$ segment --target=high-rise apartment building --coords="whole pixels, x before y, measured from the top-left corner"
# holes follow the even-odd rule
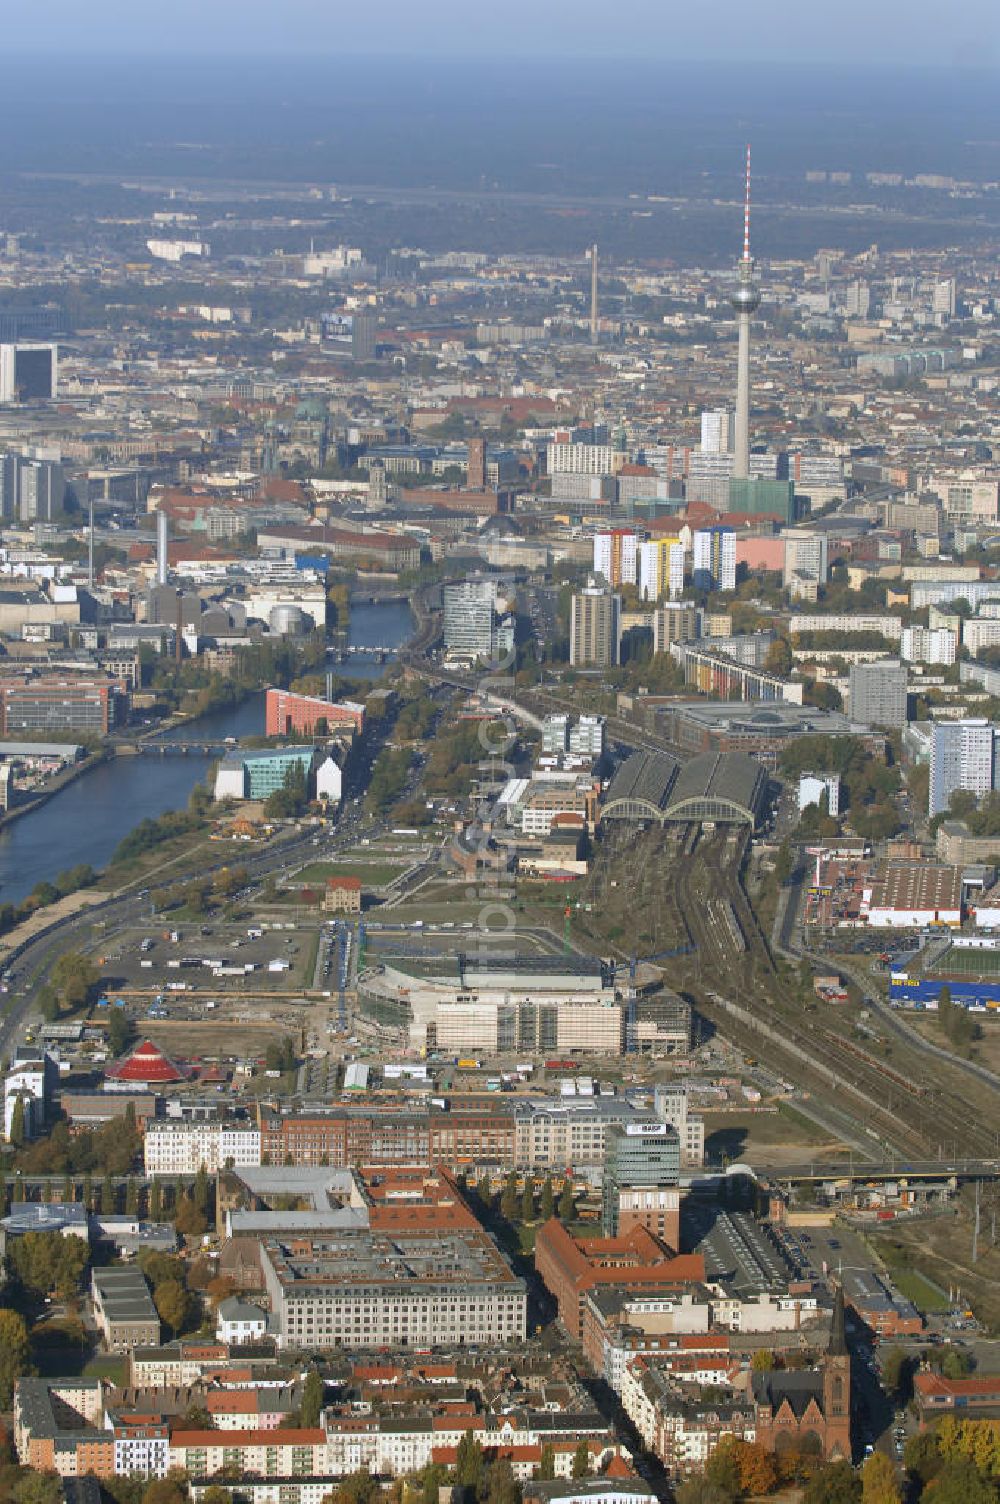
[[[679,1247],[680,1169],[680,1138],[672,1124],[660,1121],[615,1125],[607,1130],[605,1138],[605,1157],[602,1185],[602,1222],[605,1236],[614,1237],[628,1233],[635,1226],[642,1225],[675,1250]]]
[[[724,409],[701,412],[701,451],[713,453],[732,453],[734,445],[735,417],[733,413]]]
[[[943,665],[950,665],[956,661],[957,632],[946,628],[931,629],[922,627],[911,627],[901,630],[900,655],[904,661]]]
[[[16,520],[27,523],[51,521],[61,513],[66,491],[65,477],[61,463],[55,460],[16,453],[0,454],[0,520]]]
[[[828,578],[828,541],[826,533],[797,531],[791,531],[784,534],[785,550],[783,584],[787,587],[797,578],[803,578],[821,585],[826,583]]]
[[[852,664],[849,675],[849,711],[852,721],[861,724],[895,728],[904,726],[907,721],[907,672],[905,666],[897,660]]]
[[[638,559],[640,543],[636,532],[626,529],[617,529],[595,534],[593,548],[593,568],[595,575],[601,575],[609,585],[633,584],[637,583]]]
[[[655,601],[668,594],[671,599],[681,596],[684,586],[684,546],[679,537],[664,537],[641,543],[639,547],[638,580],[640,592],[645,600]]]
[[[995,764],[996,728],[988,721],[981,719],[934,723],[931,729],[928,810],[930,816],[947,811],[952,793],[964,789],[980,797],[995,787]]]
[[[714,526],[709,528],[696,530],[693,535],[693,582],[695,589],[711,591],[733,591],[736,584],[735,534],[732,528],[721,526]]]
[[[616,666],[620,661],[621,615],[621,597],[608,588],[592,585],[573,595],[571,604],[570,661],[572,666],[597,668]]]
[[[681,602],[662,602],[653,613],[654,654],[668,652],[671,643],[695,640],[701,636],[702,624],[702,613],[695,605]]]
[[[468,441],[467,451],[467,485],[470,490],[485,490],[486,479],[485,442],[482,438],[473,438]]]

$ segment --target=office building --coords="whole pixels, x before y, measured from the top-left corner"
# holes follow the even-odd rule
[[[655,601],[665,596],[675,599],[682,594],[684,586],[684,545],[679,537],[663,537],[641,543],[639,549],[639,561],[638,582],[642,599]]]
[[[672,1126],[678,1134],[681,1166],[685,1168],[699,1167],[704,1163],[705,1129],[704,1117],[690,1112],[689,1088],[685,1083],[673,1081],[657,1084],[654,1089],[654,1111],[657,1119]],[[688,1022],[688,1032],[690,1038],[690,1016]]]
[[[604,1234],[610,1238],[626,1234],[635,1226],[643,1226],[675,1251],[679,1246],[680,1190],[680,1139],[677,1131],[670,1123],[660,1121],[617,1125],[606,1133],[602,1189],[602,1221]]]
[[[693,585],[696,590],[713,591],[733,591],[736,585],[735,533],[731,527],[715,526],[710,528],[696,530],[693,535]]]
[[[570,662],[574,667],[605,668],[618,665],[620,661],[621,617],[621,597],[608,588],[592,585],[574,594],[571,601],[570,646]]]
[[[989,721],[977,719],[966,719],[958,721],[936,722],[930,727],[930,775],[927,813],[931,816],[948,811],[951,794],[957,790],[968,791],[980,797],[995,787],[996,730]]]
[[[261,1162],[261,1130],[256,1124],[244,1119],[156,1119],[147,1123],[143,1142],[144,1168],[147,1176],[195,1175],[202,1166],[211,1175],[229,1165],[239,1169],[259,1166]]]
[[[565,714],[551,714],[544,717],[542,729],[542,753],[546,756],[561,756],[568,748],[569,724],[569,717]]]
[[[735,436],[735,417],[733,413],[724,409],[701,412],[701,451],[708,453],[722,453],[729,454],[733,452]]]
[[[33,681],[0,684],[0,735],[14,738],[45,733],[83,732],[103,736],[128,716],[128,696],[118,684],[108,681],[38,679]]]
[[[600,759],[604,753],[605,741],[605,717],[593,715],[582,715],[570,729],[568,740],[568,750],[571,754]]]
[[[261,1247],[261,1269],[279,1345],[299,1349],[365,1348],[446,1345],[502,1345],[526,1338],[527,1295],[524,1281],[517,1277],[470,1210],[453,1179],[442,1170],[432,1177],[422,1170],[414,1179],[401,1170],[399,1205],[391,1204],[392,1186],[372,1213],[370,1227],[343,1228],[334,1235],[267,1240]]]
[[[443,590],[443,642],[448,653],[464,655],[476,660],[493,662],[508,655],[513,649],[513,617],[498,614],[498,581],[488,578],[475,578],[445,586]]]
[[[907,674],[905,666],[896,659],[867,663],[858,663],[851,666],[849,674],[849,712],[852,721],[862,725],[901,728],[906,724],[908,717]]]
[[[56,344],[11,343],[0,345],[0,403],[20,403],[54,399],[57,393],[58,379],[58,354]]]
[[[376,356],[377,313],[371,309],[360,309],[354,313],[352,321],[352,357],[357,360],[372,360]]]
[[[138,1266],[95,1268],[90,1279],[95,1322],[108,1349],[114,1352],[127,1352],[136,1346],[154,1346],[160,1341],[160,1321],[145,1278]]]
[[[214,795],[217,801],[227,798],[264,800],[272,793],[287,786],[294,769],[300,768],[308,786],[314,756],[313,747],[299,747],[237,751],[227,753],[218,766]]]

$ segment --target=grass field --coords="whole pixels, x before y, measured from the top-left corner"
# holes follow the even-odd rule
[[[963,1301],[994,1334],[1000,1333],[1000,1244],[993,1244],[989,1233],[998,1190],[990,1185],[983,1194],[982,1223],[977,1262],[973,1267],[971,1259],[973,1200],[971,1187],[964,1187],[960,1197],[942,1212],[895,1222],[884,1231],[872,1231],[869,1235],[871,1244],[883,1259],[900,1288],[920,1305],[922,1300],[907,1288],[907,1277],[924,1275],[942,1289],[959,1287]]]
[[[948,974],[969,977],[981,977],[985,980],[1000,976],[1000,950],[958,949],[951,945],[937,963],[928,972],[928,976],[936,976],[944,974],[942,986]]]
[[[902,1270],[894,1272],[894,1282],[901,1294],[912,1302],[923,1313],[941,1312],[949,1309],[949,1302],[934,1283],[915,1270]]]
[[[331,877],[346,876],[357,876],[366,887],[383,887],[409,869],[405,865],[374,862],[360,859],[355,862],[340,863],[324,862],[312,863],[297,874],[296,881],[305,884],[322,882]]]
[[[776,1112],[704,1112],[706,1135],[706,1158],[714,1162],[724,1159],[730,1162],[746,1157],[764,1157],[771,1161],[779,1158],[788,1162],[800,1157],[807,1158],[821,1147],[824,1156],[838,1152],[840,1146],[832,1142],[828,1134],[792,1108],[780,1104]]]

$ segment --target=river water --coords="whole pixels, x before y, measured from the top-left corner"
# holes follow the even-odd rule
[[[0,902],[20,902],[41,880],[52,880],[58,873],[85,862],[97,868],[105,866],[122,838],[142,819],[186,806],[193,785],[204,779],[213,759],[201,754],[162,757],[151,755],[118,757],[80,777],[35,810],[0,830]],[[407,603],[358,604],[351,608],[349,642],[357,647],[402,645],[413,633],[414,621]],[[233,710],[211,713],[165,736],[184,740],[194,734],[207,740],[264,734],[263,695],[258,693]],[[369,679],[382,676],[384,665],[355,653],[345,665],[333,665],[336,675]]]

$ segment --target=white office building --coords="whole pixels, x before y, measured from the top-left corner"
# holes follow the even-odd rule
[[[144,1166],[146,1175],[196,1174],[203,1165],[207,1173],[215,1173],[228,1165],[237,1168],[259,1167],[261,1163],[261,1136],[259,1127],[243,1120],[191,1121],[165,1120],[147,1123],[144,1139]]]

